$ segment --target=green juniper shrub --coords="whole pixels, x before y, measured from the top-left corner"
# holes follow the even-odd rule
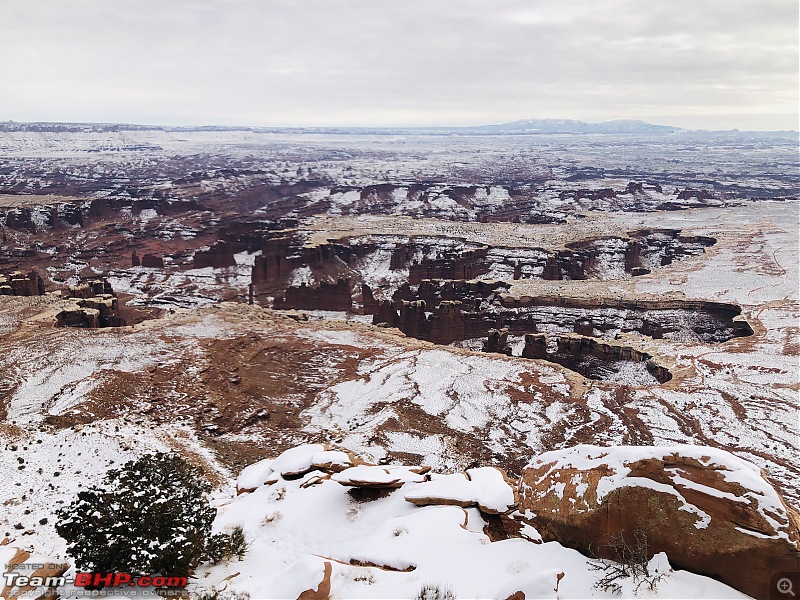
[[[176,576],[188,576],[200,561],[209,538],[216,510],[209,505],[207,497],[210,487],[199,470],[174,453],[156,453],[125,464],[122,468],[108,471],[104,487],[92,487],[80,492],[72,503],[58,511],[57,533],[68,542],[67,549],[79,569],[95,572],[129,572],[133,574]]]

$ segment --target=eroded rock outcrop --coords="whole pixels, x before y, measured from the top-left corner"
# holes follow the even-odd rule
[[[465,582],[464,573],[472,574],[473,587],[460,587],[466,597],[521,598],[548,597],[588,597],[595,594],[599,577],[589,551],[574,541],[588,541],[595,554],[605,555],[600,545],[625,523],[647,528],[649,547],[641,559],[657,582],[656,597],[739,597],[733,588],[694,574],[706,568],[706,574],[725,580],[708,566],[732,559],[740,562],[727,569],[742,571],[732,584],[757,597],[765,597],[764,588],[746,589],[748,579],[769,581],[774,569],[792,570],[781,561],[787,547],[790,559],[796,551],[796,528],[776,491],[762,478],[758,468],[727,453],[707,447],[675,446],[664,448],[579,446],[541,455],[524,471],[522,481],[513,480],[496,467],[477,467],[449,474],[429,472],[427,467],[376,464],[324,444],[306,444],[246,467],[238,479],[239,496],[219,508],[217,526],[243,524],[253,548],[268,547],[288,538],[306,549],[289,564],[270,571],[254,556],[235,567],[244,577],[233,579],[228,569],[209,570],[210,583],[245,582],[259,597],[279,592],[282,597],[311,597],[331,579],[343,597],[359,596],[366,581],[380,597],[386,589],[394,596],[412,597],[433,573],[444,583]],[[623,597],[641,597],[643,579],[628,575],[618,577],[619,591]],[[762,549],[772,551],[775,564],[764,565]],[[505,569],[508,564],[523,564],[525,569]]]
[[[375,315],[379,308],[378,303],[373,294],[371,287],[366,284],[362,284],[361,288],[362,290],[362,305],[364,314]]]
[[[524,469],[520,483],[520,510],[546,541],[554,540],[583,552],[613,558],[607,545],[613,535],[620,535],[630,544],[635,544],[635,531],[646,536],[649,555],[665,551],[672,565],[712,577],[754,597],[769,597],[772,573],[797,571],[800,567],[800,516],[788,507],[757,466],[724,451],[706,447],[681,445],[669,447],[613,447],[581,446],[542,454]]]
[[[409,482],[419,483],[429,480],[425,474],[431,469],[427,467],[412,467],[388,465],[389,466],[362,464],[331,475],[333,480],[345,486],[364,489],[396,489]]]
[[[486,340],[481,351],[485,352],[498,353],[508,355],[512,355],[512,349],[508,342],[508,334],[509,332],[507,328],[501,329],[490,329]]]
[[[522,357],[533,359],[547,359],[547,345],[548,339],[545,333],[531,333],[529,334],[525,334],[524,338],[525,344],[522,353]]]
[[[110,296],[114,294],[111,284],[104,278],[99,278],[81,282],[81,283],[69,286],[66,295],[72,298],[81,298],[85,299],[103,295],[108,295]]]
[[[103,327],[120,327],[128,324],[126,320],[120,313],[120,307],[118,299],[110,283],[104,277],[85,281],[69,287],[63,295],[73,300],[73,304],[60,311],[56,316],[56,326],[63,327],[98,328]]]
[[[447,344],[457,340],[465,339],[467,337],[465,321],[461,301],[442,301],[437,310],[430,318],[430,329],[429,340],[435,343]]]
[[[403,495],[407,501],[418,506],[447,505],[466,507],[477,506],[483,513],[494,515],[507,513],[517,507],[518,495],[511,480],[507,476],[504,470],[494,467],[469,468],[466,472],[439,476],[427,482],[421,483]]]
[[[629,361],[636,363],[644,363],[647,369],[659,383],[665,383],[671,379],[672,375],[667,367],[657,362],[651,355],[629,346],[612,341],[606,341],[576,334],[563,334],[556,337],[557,349],[556,354],[548,358],[565,366],[570,366],[571,359],[586,355],[593,356],[607,362]]]
[[[677,193],[677,198],[680,200],[689,200],[693,198],[701,202],[709,200],[714,200],[718,198],[718,196],[714,191],[708,190],[687,188]]]
[[[372,324],[377,325],[384,324],[393,327],[397,327],[400,323],[400,317],[398,312],[394,307],[393,301],[388,300],[383,300],[378,302],[378,307],[374,314]]]
[[[340,279],[335,283],[322,282],[317,286],[312,286],[302,283],[298,286],[291,286],[286,289],[282,298],[275,298],[274,307],[280,309],[322,310],[341,311],[350,311],[352,306],[351,283],[349,279]]]
[[[467,280],[476,278],[485,273],[487,269],[485,262],[489,247],[484,246],[477,248],[448,252],[440,258],[426,258],[419,262],[412,262],[409,267],[409,283],[414,285],[425,279],[462,279]]]
[[[216,269],[236,266],[236,262],[234,254],[243,250],[227,242],[219,241],[205,249],[196,250],[193,256],[193,268],[206,268],[210,267]]]
[[[110,294],[101,294],[87,298],[78,298],[73,305],[61,310],[56,316],[56,326],[63,327],[97,328],[102,327],[119,327],[127,324],[124,318],[117,314],[119,308],[117,298]]]
[[[499,299],[500,306],[490,309],[499,316],[503,317],[512,332],[520,331],[518,325],[525,314],[534,322],[562,331],[566,328],[582,335],[606,338],[617,332],[638,332],[653,338],[695,338],[703,342],[723,342],[735,337],[752,335],[752,329],[743,315],[741,307],[735,304],[695,300],[671,299],[633,299],[609,297],[572,297],[561,295],[520,296],[516,297],[500,294]]]
[[[141,258],[141,266],[147,268],[164,268],[164,261],[163,257],[156,255],[147,253],[149,254],[144,254]]]
[[[24,273],[16,271],[5,275],[0,274],[0,295],[21,296],[32,296],[43,295],[45,291],[44,281],[36,271],[33,270],[28,273]]]
[[[328,476],[365,463],[348,452],[333,449],[326,444],[308,444],[287,450],[274,459],[265,459],[249,465],[240,473],[236,484],[237,494],[250,493],[259,487],[277,482],[281,478],[289,480],[298,478],[313,471],[318,471]]]
[[[458,300],[463,304],[480,306],[480,301],[494,296],[497,291],[508,291],[509,284],[502,281],[480,280],[471,280],[425,279],[420,282],[414,299],[422,299],[431,306],[436,306],[439,302],[447,300]],[[409,296],[402,299],[411,299]],[[409,294],[411,289],[407,287]]]

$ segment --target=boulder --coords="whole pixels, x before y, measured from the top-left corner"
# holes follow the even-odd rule
[[[516,491],[503,470],[495,467],[470,468],[465,473],[456,473],[437,477],[428,482],[418,484],[404,493],[405,500],[418,506],[437,505],[451,505],[463,507],[477,506],[483,512],[489,514],[501,514],[508,513],[516,507],[518,499]]]
[[[345,486],[354,487],[380,489],[392,489],[401,487],[408,482],[420,483],[427,480],[426,473],[429,467],[384,466],[375,465],[358,465],[333,474],[332,479]]]
[[[236,487],[237,495],[244,493],[249,493],[254,491],[259,487],[272,481],[277,481],[277,476],[271,467],[273,460],[269,459],[265,459],[252,464],[244,468],[237,479]]]
[[[612,537],[621,537],[629,544],[636,544],[636,537],[646,536],[648,556],[664,551],[674,566],[714,578],[754,597],[769,597],[772,574],[800,571],[800,516],[786,504],[758,467],[725,451],[708,447],[684,445],[664,447],[602,447],[582,445],[542,454],[523,470],[519,488],[520,498],[519,510],[547,541],[557,540],[563,545],[605,558],[616,558],[608,545]]]
[[[281,479],[297,479],[313,471],[320,471],[327,474],[336,473],[365,462],[344,451],[330,449],[326,444],[306,444],[286,450],[276,458],[271,460],[267,459],[251,464],[243,470],[237,480],[237,494],[248,493],[253,491],[262,485],[274,483]]]

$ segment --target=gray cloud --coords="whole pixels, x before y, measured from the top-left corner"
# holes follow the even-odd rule
[[[395,0],[4,0],[0,13],[0,34],[10,58],[0,63],[4,91],[0,96],[0,119],[118,121],[188,124],[325,125],[377,125],[476,124],[530,117],[579,118],[587,120],[635,118],[690,127],[721,128],[798,128],[798,6],[794,0],[651,0]]]

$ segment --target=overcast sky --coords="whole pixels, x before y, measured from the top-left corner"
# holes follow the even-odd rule
[[[0,64],[0,120],[92,121],[167,124],[334,125],[463,125],[497,123],[526,118],[571,118],[594,121],[626,117],[692,128],[798,129],[798,1],[789,0],[1,0],[0,35],[4,55]]]

